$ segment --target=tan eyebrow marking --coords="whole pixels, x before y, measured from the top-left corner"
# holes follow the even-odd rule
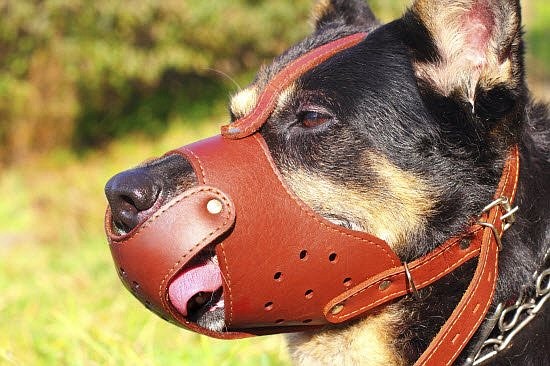
[[[242,90],[232,97],[230,103],[230,109],[233,114],[237,119],[245,116],[249,114],[253,110],[257,103],[259,95],[256,87],[252,86]]]

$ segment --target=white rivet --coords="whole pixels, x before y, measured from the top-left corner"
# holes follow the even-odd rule
[[[209,213],[216,215],[222,212],[223,208],[223,206],[222,202],[217,199],[211,199],[207,204],[207,209]]]

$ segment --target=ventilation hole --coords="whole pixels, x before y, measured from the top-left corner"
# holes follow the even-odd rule
[[[284,322],[284,319],[278,319],[278,321],[277,319],[275,323],[277,324],[280,324]]]
[[[343,281],[343,285],[346,287],[350,287],[352,284],[352,279],[348,277],[349,278],[345,278]]]
[[[279,281],[281,281],[283,276],[282,272],[276,272],[274,275],[274,280]]]
[[[302,250],[300,253],[299,257],[301,260],[305,260],[306,259],[308,254],[307,250]]]
[[[271,311],[273,308],[273,302],[267,302],[264,306],[264,310],[267,311]]]
[[[313,290],[310,289],[305,292],[305,296],[307,299],[311,299],[313,296]]]
[[[331,253],[329,256],[329,261],[334,263],[335,261],[336,263],[337,258],[337,254],[335,253]]]
[[[312,319],[307,319],[302,322],[305,324],[307,324],[312,322]]]

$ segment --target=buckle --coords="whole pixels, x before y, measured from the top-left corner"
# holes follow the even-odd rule
[[[515,215],[519,209],[519,206],[512,207],[509,200],[507,196],[502,196],[495,200],[483,208],[479,216],[481,216],[497,206],[499,206],[504,210],[504,214],[499,218],[502,222],[502,231],[500,234],[493,224],[485,222],[478,222],[479,225],[490,228],[493,232],[498,246],[499,251],[502,250],[502,246],[501,235],[512,226],[516,219]]]

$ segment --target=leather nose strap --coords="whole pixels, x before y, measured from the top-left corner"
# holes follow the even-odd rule
[[[174,316],[176,313],[167,298],[167,289],[172,278],[192,257],[207,246],[213,243],[233,226],[235,219],[235,208],[228,196],[216,188],[207,186],[200,186],[189,190],[176,197],[166,204],[150,218],[126,235],[118,236],[112,231],[111,213],[108,209],[106,216],[106,231],[108,235],[111,252],[118,269],[119,276],[126,287],[148,308],[167,320],[177,318],[181,322],[189,324],[182,317]],[[214,200],[221,203],[221,207],[215,215],[208,210],[208,203]]]

